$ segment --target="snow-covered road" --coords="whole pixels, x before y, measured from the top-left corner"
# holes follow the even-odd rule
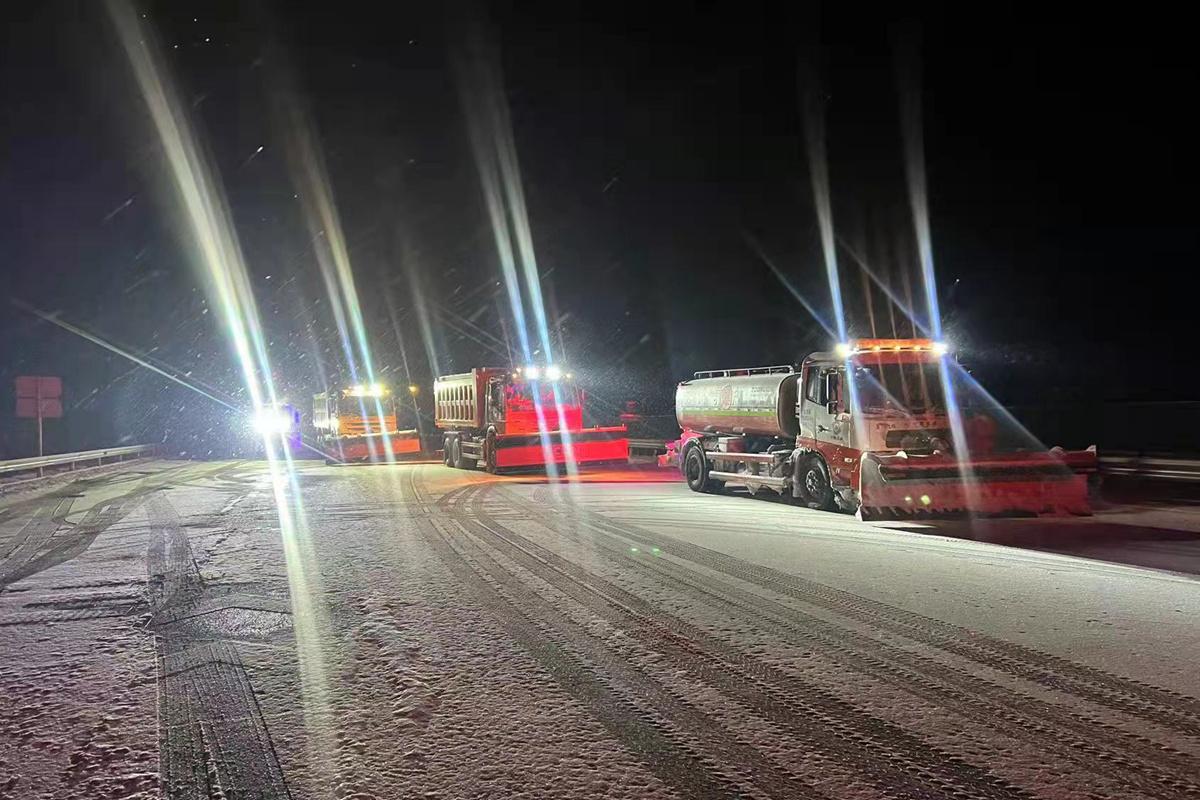
[[[1200,583],[1193,577],[1056,552],[1037,551],[862,524],[852,518],[742,497],[695,495],[677,481],[638,482],[603,473],[573,485],[458,471],[436,465],[342,468],[302,463],[295,484],[301,503],[282,517],[264,464],[156,462],[0,501],[0,798],[398,798],[402,797],[1151,798],[1200,797]]]

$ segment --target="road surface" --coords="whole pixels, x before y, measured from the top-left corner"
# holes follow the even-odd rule
[[[738,496],[695,495],[675,479],[640,480],[640,474],[597,473],[574,485],[453,470],[439,465],[341,468],[302,463],[291,481],[274,482],[261,462],[140,462],[125,469],[0,500],[0,798],[764,797],[789,798],[1200,798],[1200,584],[1190,575],[1117,563],[1091,551],[1080,556],[950,538],[940,528],[871,527],[846,517]]]

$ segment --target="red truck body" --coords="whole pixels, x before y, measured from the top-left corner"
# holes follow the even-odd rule
[[[582,420],[584,393],[568,377],[551,380],[530,379],[522,371],[500,368],[478,368],[469,372],[439,377],[435,383],[435,423],[443,432],[445,464],[461,468],[482,466],[490,472],[512,469],[544,467],[551,464],[574,465],[628,460],[628,445],[625,426],[584,428]]]

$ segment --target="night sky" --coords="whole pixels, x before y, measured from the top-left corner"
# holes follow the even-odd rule
[[[1191,334],[1190,277],[1197,263],[1195,49],[1169,21],[1033,15],[990,8],[986,16],[887,17],[860,6],[501,3],[479,8],[449,4],[264,4],[163,2],[139,5],[223,182],[266,327],[277,383],[299,404],[345,367],[285,154],[278,103],[283,87],[294,86],[315,120],[378,364],[395,386],[411,380],[428,388],[433,374],[504,362],[491,337],[511,339],[511,325],[464,115],[463,55],[483,43],[506,94],[554,341],[591,392],[594,418],[602,421],[627,399],[670,413],[670,387],[696,369],[795,362],[832,339],[761,258],[767,256],[820,316],[832,319],[805,148],[805,97],[823,112],[846,314],[855,334],[908,335],[912,325],[862,278],[849,247],[923,310],[905,176],[898,98],[907,91],[921,94],[934,260],[947,335],[976,375],[1002,402],[1024,407],[1200,399],[1200,380],[1179,340]],[[246,403],[228,341],[208,305],[166,179],[161,150],[102,3],[6,5],[1,124],[0,261],[6,292],[205,384],[236,404]],[[242,433],[237,415],[10,305],[0,319],[0,383],[9,398],[15,374],[63,374],[68,417],[47,427],[50,450],[165,439],[182,452],[223,454]],[[30,426],[16,423],[8,402],[0,431],[0,458],[28,454]],[[435,324],[432,341],[421,336],[415,289]]]

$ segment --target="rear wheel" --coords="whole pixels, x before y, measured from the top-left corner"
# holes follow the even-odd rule
[[[445,466],[453,466],[452,451],[454,440],[450,438],[444,439],[443,456],[443,462]]]
[[[466,466],[463,460],[461,450],[461,445],[458,439],[454,439],[451,443],[450,448],[450,465],[455,468],[464,469]]]
[[[805,462],[802,469],[801,478],[806,504],[811,508],[828,511],[835,510],[835,504],[834,495],[826,468],[823,461],[815,456],[810,456]]]
[[[723,482],[709,477],[709,467],[708,462],[701,447],[692,445],[685,456],[683,472],[688,484],[689,488],[696,492],[717,493],[723,489]]]

